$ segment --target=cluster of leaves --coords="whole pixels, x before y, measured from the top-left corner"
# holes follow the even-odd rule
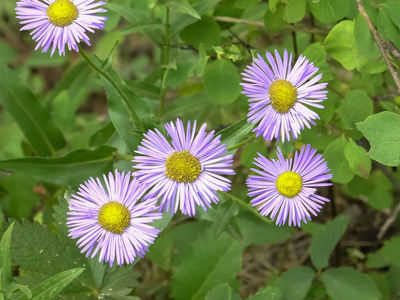
[[[26,35],[18,35],[18,25],[14,17],[14,3],[8,2],[0,7],[0,29],[4,29],[4,40],[0,41],[0,103],[2,107],[0,125],[0,222],[4,217],[29,220],[3,223],[0,247],[0,299],[47,299],[58,296],[63,299],[136,299],[136,295],[157,299],[240,299],[237,275],[241,271],[243,254],[247,248],[256,245],[268,247],[292,240],[299,230],[271,225],[268,219],[260,216],[249,204],[244,183],[257,152],[272,158],[277,144],[286,156],[308,142],[324,155],[333,174],[333,221],[324,213],[319,220],[321,224],[312,223],[302,226],[301,232],[311,237],[309,259],[283,272],[283,265],[272,264],[272,274],[264,286],[247,299],[385,299],[391,299],[400,293],[399,237],[393,236],[379,248],[351,248],[345,264],[334,264],[330,258],[335,248],[341,253],[340,241],[348,228],[354,230],[358,215],[336,215],[352,204],[375,216],[385,216],[391,211],[396,225],[399,187],[400,118],[399,101],[393,80],[364,18],[358,11],[356,0],[268,0],[189,0],[113,0],[106,4],[108,11],[105,33],[95,41],[93,63],[99,72],[92,72],[90,66],[72,54],[60,57],[27,50],[34,47]],[[177,118],[208,123],[208,128],[216,130],[228,148],[245,141],[254,127],[246,119],[248,108],[247,99],[241,94],[240,73],[254,55],[276,49],[302,53],[320,69],[329,91],[324,109],[315,109],[321,118],[313,128],[303,130],[297,141],[284,143],[266,142],[260,138],[238,150],[233,150],[237,175],[233,178],[232,193],[220,193],[221,204],[189,221],[179,214],[172,223],[168,214],[154,226],[163,230],[146,257],[157,269],[154,275],[143,273],[148,280],[140,285],[136,280],[141,274],[131,266],[111,268],[81,254],[65,228],[67,204],[64,194],[92,176],[97,177],[114,169],[128,171],[132,169],[131,157],[146,130],[156,128],[163,132],[163,123]],[[400,31],[400,1],[362,0],[362,4],[385,45],[394,67],[399,68]],[[375,242],[376,229],[371,225],[368,238]],[[345,205],[335,206],[336,199],[345,200]],[[137,115],[143,127],[138,126]]]

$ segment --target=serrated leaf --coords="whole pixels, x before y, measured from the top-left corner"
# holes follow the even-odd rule
[[[310,1],[310,9],[312,13],[316,19],[323,23],[330,23],[335,22],[344,18],[347,14],[350,8],[349,1],[345,0],[321,0],[317,1]]]
[[[315,273],[311,268],[303,266],[294,267],[285,272],[282,276],[277,279],[277,284],[282,294],[282,300],[302,300],[306,295],[310,287],[314,277]]]
[[[331,181],[341,183],[346,183],[350,181],[354,176],[354,172],[350,169],[349,164],[344,154],[344,150],[348,142],[343,135],[329,144],[324,151],[324,157],[327,162],[328,166],[331,171],[333,175]]]
[[[46,300],[51,299],[55,297],[69,284],[85,270],[82,268],[77,268],[65,271],[64,271],[46,280],[38,285],[32,289],[32,300]],[[26,300],[30,298],[23,296],[17,299]]]
[[[224,232],[229,225],[231,221],[237,214],[239,210],[239,209],[238,205],[232,200],[228,200],[223,203],[220,206],[217,211],[213,226],[213,237],[216,238]]]
[[[379,291],[374,283],[371,278],[355,269],[348,267],[344,267],[342,268],[330,269],[324,272],[322,276],[322,279],[326,287],[329,296],[334,300],[352,300],[356,299],[371,300],[376,300],[380,299],[381,295]]]
[[[173,9],[182,13],[187,14],[197,19],[201,19],[200,15],[198,13],[190,4],[187,0],[168,0],[167,3],[167,5]]]
[[[311,242],[310,253],[311,260],[313,264],[317,269],[321,269],[327,267],[329,264],[329,259],[333,250],[345,232],[350,221],[350,216],[337,216],[333,221],[329,221],[324,225],[319,226],[318,230],[313,234]]]
[[[33,94],[9,68],[4,65],[0,65],[0,96],[2,103],[7,111],[13,118],[20,128],[36,153],[42,156],[54,155],[55,151],[64,147],[66,142],[61,132],[55,124],[50,114],[44,106],[37,100]]]
[[[208,292],[206,297],[205,300],[223,300],[221,299],[227,300],[231,300],[231,294],[232,292],[230,286],[227,284],[222,284],[217,286]]]
[[[2,238],[0,242],[0,268],[1,272],[0,281],[0,286],[4,288],[8,288],[7,287],[12,281],[11,256],[10,258],[10,245],[12,232],[14,224],[13,222],[8,228],[2,237]]]
[[[192,245],[190,250],[176,269],[173,276],[171,284],[173,299],[182,299],[186,300],[193,299],[204,299],[208,291],[214,287],[222,283],[226,283],[232,286],[237,286],[236,275],[239,271],[241,266],[241,254],[243,247],[240,243],[225,233],[221,235],[215,241],[211,229],[207,229]]]
[[[357,145],[354,141],[350,140],[347,144],[344,150],[345,156],[349,163],[350,169],[357,175],[363,178],[368,178],[372,167],[371,160],[367,154],[367,151],[362,147]]]
[[[84,150],[74,151],[63,157],[55,158],[42,158],[34,157],[0,161],[0,169],[16,172],[30,176],[33,178],[60,185],[68,185],[77,186],[85,180],[88,180],[91,176],[98,177],[112,169],[113,161],[113,154],[115,148],[104,146],[92,151]]]
[[[368,117],[365,121],[356,124],[358,128],[369,142],[371,147],[368,153],[371,158],[385,165],[392,166],[398,166],[400,162],[400,120],[400,116],[391,112],[385,111]]]

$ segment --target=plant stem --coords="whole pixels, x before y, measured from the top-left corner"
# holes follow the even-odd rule
[[[246,210],[252,213],[264,222],[268,224],[272,224],[272,220],[268,219],[269,218],[263,216],[250,204],[243,201],[233,196],[226,192],[220,191],[218,192],[222,194],[223,194],[230,198],[233,201],[241,206]]]
[[[108,81],[116,91],[121,98],[122,98],[124,102],[127,107],[129,113],[135,121],[139,129],[144,132],[145,130],[139,118],[131,106],[127,98],[121,89],[117,84],[109,75],[107,72],[97,66],[88,56],[84,51],[78,43],[79,52],[82,57],[91,67]]]
[[[388,56],[381,40],[378,33],[372,23],[361,1],[362,0],[355,0],[357,1],[358,9],[361,14],[364,18],[369,28],[372,33],[376,43],[388,68],[391,75],[392,76],[397,87],[399,92],[400,92],[400,80],[395,69],[394,68]]]
[[[166,6],[166,23],[165,25],[166,29],[165,38],[163,65],[167,65],[169,64],[170,50],[170,13],[169,6]],[[161,118],[163,111],[166,94],[166,88],[162,88],[161,91],[159,109],[157,114],[158,118]],[[166,72],[166,69],[162,74],[162,83]]]
[[[250,142],[256,138],[256,137],[255,133],[252,133],[251,136],[250,136],[245,140],[235,145],[228,148],[226,149],[229,151],[236,149]]]

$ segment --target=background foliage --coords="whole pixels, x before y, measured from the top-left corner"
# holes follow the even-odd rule
[[[105,31],[90,35],[93,46],[85,48],[97,67],[117,83],[122,93],[96,72],[75,52],[53,57],[33,50],[35,46],[28,33],[22,33],[15,17],[15,1],[1,1],[0,10],[0,218],[1,226],[0,259],[0,299],[96,299],[283,299],[331,299],[335,300],[372,299],[397,299],[400,294],[399,222],[400,104],[399,91],[364,18],[359,12],[355,0],[134,0],[109,0]],[[255,54],[287,49],[297,57],[302,53],[320,69],[329,91],[324,110],[316,109],[321,118],[313,128],[304,130],[297,141],[282,143],[257,139],[232,152],[235,156],[232,193],[220,193],[220,204],[194,218],[177,215],[172,219],[167,215],[155,225],[163,231],[144,259],[133,265],[113,268],[84,257],[67,234],[65,225],[68,195],[83,181],[114,169],[132,171],[131,158],[144,132],[176,118],[206,122],[209,130],[215,129],[229,147],[247,140],[254,125],[247,123],[248,102],[241,92],[241,72]],[[245,182],[257,152],[274,158],[277,144],[288,157],[305,143],[310,143],[323,154],[333,174],[333,186],[318,191],[331,200],[314,221],[299,228],[276,227],[250,207]],[[372,25],[377,29],[396,74],[400,64],[400,2],[393,0],[362,0]],[[132,106],[145,128],[139,128],[125,102]]]

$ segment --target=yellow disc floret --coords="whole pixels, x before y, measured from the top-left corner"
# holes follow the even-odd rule
[[[273,82],[269,89],[269,95],[271,103],[274,109],[279,113],[283,114],[289,111],[294,105],[297,99],[297,90],[289,81],[280,79]]]
[[[198,159],[193,156],[189,151],[180,151],[174,153],[167,158],[165,165],[166,169],[165,173],[167,177],[177,182],[181,182],[190,183],[194,182],[201,172],[201,165]]]
[[[130,223],[130,213],[127,207],[118,202],[112,201],[107,203],[102,206],[99,212],[98,219],[98,223],[106,230],[111,232],[115,234],[122,234],[125,230],[125,229],[129,227]]]
[[[74,3],[69,0],[57,0],[50,4],[46,12],[50,22],[55,25],[60,27],[64,27],[72,24],[74,20],[76,20],[79,14],[78,10]]]
[[[299,194],[299,193],[302,189],[302,180],[300,175],[296,173],[291,171],[287,171],[287,172],[282,173],[278,178],[276,182],[276,186],[279,193],[287,197],[292,198]]]

